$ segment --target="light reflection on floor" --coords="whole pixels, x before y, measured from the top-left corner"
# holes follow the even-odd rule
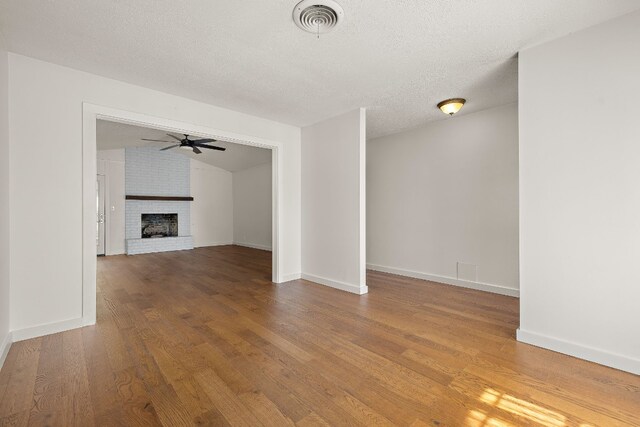
[[[493,407],[517,416],[537,425],[548,427],[567,427],[567,418],[563,415],[559,413],[545,408],[488,387],[480,397],[480,401]],[[465,424],[470,427],[516,427],[510,422],[504,421],[497,416],[490,412],[480,409],[475,409],[469,411]],[[580,427],[593,427],[587,424],[581,424]]]
[[[480,410],[471,410],[468,415],[466,421],[465,425],[469,427],[515,427],[509,423],[492,416],[488,416],[487,412]]]

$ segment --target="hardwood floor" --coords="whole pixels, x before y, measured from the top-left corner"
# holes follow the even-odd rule
[[[276,286],[270,283],[270,253],[246,248],[229,246],[159,254],[107,257],[98,259],[98,323],[94,326],[15,343],[0,374],[0,425],[71,426],[165,425],[332,426],[358,425],[451,426],[599,426],[640,425],[640,377],[516,342],[514,337],[518,322],[518,299],[374,272],[368,274],[369,295],[358,296],[300,280]]]

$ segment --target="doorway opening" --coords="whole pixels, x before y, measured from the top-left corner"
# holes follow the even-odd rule
[[[236,245],[272,251],[272,152],[268,149],[208,138],[199,139],[152,128],[101,120],[97,121],[98,218],[98,255],[133,255],[227,245]],[[205,141],[196,146],[190,141]]]
[[[279,188],[280,143],[252,138],[195,125],[92,105],[84,103],[83,110],[83,268],[83,325],[96,323],[96,255],[137,254],[181,250],[197,252],[209,248],[233,244],[239,257],[261,249],[265,254],[260,256],[263,275],[260,279],[280,284],[281,261],[279,243],[280,218],[278,214]],[[231,154],[227,157],[203,156],[205,150],[185,150],[158,142],[127,140],[125,132],[146,132],[144,139],[162,139],[189,135],[189,139],[209,139],[211,145],[222,146],[227,150],[210,150],[214,154]],[[127,160],[151,163],[149,157],[162,160],[181,158],[177,170],[188,168],[187,179],[182,175],[178,180],[172,166],[162,168],[155,164],[156,175],[145,177],[149,187],[127,187],[137,179],[127,179],[143,169],[139,162],[127,170]],[[112,140],[103,142],[101,136],[104,129],[111,130]],[[171,200],[139,200],[145,198],[167,198]],[[166,222],[158,220],[167,215],[173,217]],[[240,186],[233,186],[235,173]],[[241,216],[234,216],[233,210],[238,208]],[[236,206],[233,201],[244,202]],[[224,164],[215,164],[222,159]],[[200,196],[194,197],[192,190]],[[132,229],[137,235],[129,234]]]

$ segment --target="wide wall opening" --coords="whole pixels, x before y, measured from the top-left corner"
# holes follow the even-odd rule
[[[260,283],[269,285],[279,282],[278,267],[278,146],[261,141],[240,141],[236,135],[226,138],[218,134],[190,131],[187,125],[176,127],[174,122],[150,117],[148,122],[140,120],[139,114],[122,112],[122,116],[103,115],[98,112],[103,107],[85,106],[84,195],[84,233],[85,250],[83,256],[83,324],[95,323],[96,307],[102,281],[111,283],[124,277],[118,272],[129,271],[128,279],[135,276],[139,279],[137,284],[120,283],[118,289],[134,288],[151,282],[155,287],[146,291],[158,290],[165,285],[176,289],[189,285],[194,289],[184,291],[187,296],[196,289],[206,293],[220,292],[215,286],[232,283],[237,286]]]

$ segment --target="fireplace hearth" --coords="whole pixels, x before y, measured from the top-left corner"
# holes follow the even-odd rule
[[[178,236],[178,213],[143,213],[141,216],[141,238],[152,238],[173,237]]]

